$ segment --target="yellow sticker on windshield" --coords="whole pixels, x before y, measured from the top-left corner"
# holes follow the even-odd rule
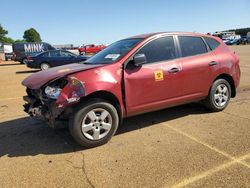
[[[154,71],[155,82],[156,81],[160,81],[164,80],[164,75],[162,70],[157,70],[159,71]]]

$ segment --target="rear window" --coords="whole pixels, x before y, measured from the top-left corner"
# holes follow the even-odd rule
[[[207,52],[207,47],[205,43],[204,42],[201,37],[185,36],[178,36],[182,55],[182,57],[184,57],[191,56],[201,54],[203,54]]]
[[[219,42],[214,39],[206,37],[204,37],[204,38],[206,42],[210,48],[212,50],[216,49],[220,44]]]

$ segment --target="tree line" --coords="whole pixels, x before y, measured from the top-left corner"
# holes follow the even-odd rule
[[[1,26],[1,23],[0,25],[0,43],[8,43],[25,42],[40,42],[42,41],[40,35],[36,30],[37,29],[32,28],[25,30],[23,35],[23,39],[19,39],[15,40],[7,36],[8,35],[8,31]]]

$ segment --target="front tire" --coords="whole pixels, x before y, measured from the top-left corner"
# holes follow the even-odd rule
[[[205,106],[210,110],[214,112],[216,112],[224,110],[227,106],[230,100],[231,96],[231,87],[227,80],[223,79],[219,79],[215,81],[214,82],[211,88],[208,96],[206,100],[205,101]]]
[[[77,143],[86,148],[96,147],[104,144],[108,142],[115,133],[118,127],[119,121],[119,117],[116,108],[105,100],[97,99],[93,99],[76,109],[73,115],[70,119],[69,124],[70,133]]]

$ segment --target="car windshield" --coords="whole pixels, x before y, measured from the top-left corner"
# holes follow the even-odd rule
[[[143,39],[133,38],[135,39],[126,39],[118,41],[110,45],[106,48],[84,62],[86,64],[109,64],[114,62],[120,59],[128,52],[137,44]]]

